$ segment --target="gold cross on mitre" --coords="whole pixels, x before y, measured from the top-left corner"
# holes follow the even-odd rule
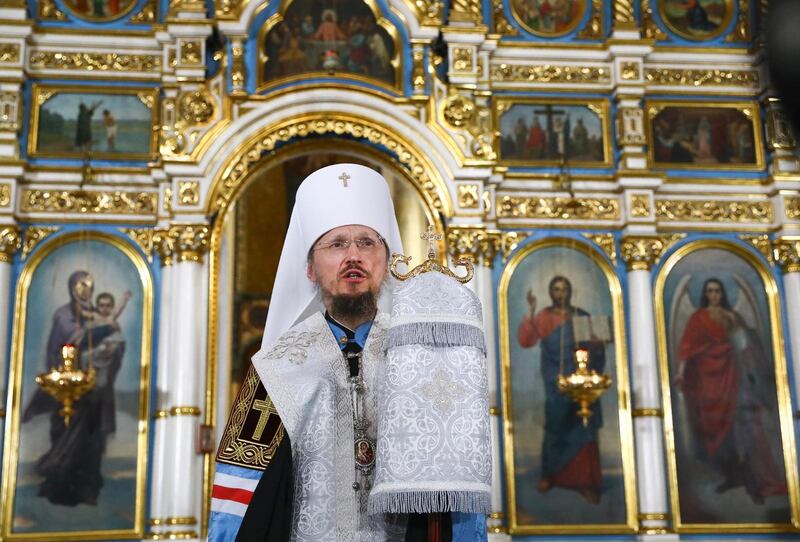
[[[436,259],[437,250],[436,247],[436,242],[443,238],[442,234],[435,232],[433,224],[429,224],[425,233],[420,234],[420,239],[427,241],[427,259]]]
[[[337,178],[343,182],[343,187],[348,187],[348,180],[351,179],[351,176],[345,172],[344,172]]]

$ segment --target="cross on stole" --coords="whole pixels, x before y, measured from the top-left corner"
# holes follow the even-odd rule
[[[348,187],[348,181],[351,177],[350,175],[345,172],[344,172],[337,178],[342,181],[344,187]]]
[[[259,419],[253,432],[252,439],[256,441],[260,441],[267,423],[270,414],[273,413],[278,414],[271,400],[267,399],[265,400],[255,400],[252,405],[253,410],[256,410],[260,412]]]
[[[428,259],[434,259],[436,256],[436,246],[435,242],[441,240],[443,236],[439,233],[435,232],[433,225],[429,224],[425,233],[420,234],[420,238],[427,242],[427,255]]]

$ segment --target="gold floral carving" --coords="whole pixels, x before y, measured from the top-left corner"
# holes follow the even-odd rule
[[[658,40],[668,40],[667,36],[655,22],[653,18],[653,12],[651,4],[651,0],[641,0],[640,11],[641,12],[643,37]]]
[[[613,234],[609,233],[583,233],[582,235],[593,242],[602,249],[609,258],[615,265],[617,260],[616,242]]]
[[[503,0],[492,0],[493,16],[493,22],[494,32],[498,34],[512,36],[518,35],[518,31],[509,22],[505,15],[504,2]]]
[[[726,41],[731,42],[748,42],[751,38],[751,34],[749,21],[750,5],[749,0],[739,0],[737,12],[738,12],[737,21],[733,31],[726,37]]]
[[[772,223],[774,214],[771,202],[764,200],[747,201],[703,200],[656,200],[656,215],[659,220],[670,222],[709,222],[756,223]]]
[[[480,193],[479,195],[480,186],[476,184],[459,184],[457,190],[459,207],[466,209],[475,209],[479,208],[480,200]]]
[[[163,203],[162,207],[164,212],[168,213],[172,213],[172,207],[173,189],[170,187],[166,187],[164,190],[164,196]]]
[[[626,80],[638,80],[640,76],[639,63],[635,62],[622,62],[620,65],[620,73],[621,79]]]
[[[491,110],[487,107],[478,105],[470,98],[463,95],[454,87],[449,87],[448,92],[448,97],[443,106],[442,114],[446,123],[454,128],[465,129],[473,138],[470,147],[473,154],[476,158],[491,160],[497,159],[493,146],[494,138],[494,132],[492,125]]]
[[[355,139],[368,141],[372,144],[383,147],[396,156],[398,160],[405,168],[414,184],[434,210],[447,212],[434,182],[430,177],[420,155],[415,152],[407,143],[398,139],[384,127],[374,122],[340,116],[338,113],[328,113],[323,116],[310,119],[295,119],[282,124],[270,127],[266,132],[243,149],[237,160],[226,169],[212,195],[210,212],[212,214],[229,201],[236,189],[250,173],[253,167],[261,161],[262,153],[270,152],[279,144],[297,138],[335,134],[339,136],[349,136]]]
[[[176,16],[178,12],[182,12],[205,13],[206,10],[204,0],[169,0],[169,10],[168,12],[170,16]]]
[[[48,51],[34,51],[29,58],[29,66],[34,69],[51,69],[83,71],[116,72],[151,72],[159,70],[161,65],[161,58],[157,55],[146,55],[111,53],[66,52]]]
[[[648,195],[638,194],[631,195],[631,216],[639,218],[651,217],[650,199]]]
[[[446,239],[448,253],[454,261],[460,259],[466,259],[475,264],[480,263],[487,267],[493,267],[495,257],[499,252],[502,256],[502,261],[505,262],[521,241],[527,237],[527,233],[517,232],[508,232],[497,230],[486,229],[480,226],[455,226],[448,228]]]
[[[631,236],[622,238],[621,247],[621,255],[622,259],[626,264],[629,270],[649,270],[667,250],[676,242],[685,236],[685,234],[675,234],[666,236],[643,236],[637,237]]]
[[[748,235],[740,235],[739,238],[750,244],[764,256],[766,260],[773,264],[774,259],[772,243],[768,235],[764,234],[758,235],[746,234]]]
[[[178,111],[179,121],[186,125],[201,125],[206,123],[213,117],[215,108],[213,99],[209,92],[204,88],[183,93],[178,100]]]
[[[52,190],[26,189],[22,191],[21,203],[21,211],[28,212],[62,213],[66,212],[81,213],[139,215],[152,215],[156,214],[157,194],[152,192],[93,191],[79,190]]]
[[[637,28],[633,0],[614,0],[613,8],[614,18],[613,25],[615,29],[633,29]]]
[[[497,216],[503,218],[561,219],[604,220],[615,220],[620,218],[620,207],[618,199],[606,198],[583,198],[549,197],[503,196],[497,204]]]
[[[8,183],[0,183],[0,207],[8,207],[10,203],[11,199],[11,185]]]
[[[246,2],[246,0],[223,0],[215,2],[216,8],[215,14],[217,19],[229,20],[233,20],[237,19],[241,12],[243,6]]]
[[[611,82],[610,69],[603,67],[561,66],[553,65],[517,65],[501,64],[492,67],[491,73],[492,81],[497,82],[523,82],[546,83],[575,83],[596,84],[607,83]]]
[[[15,63],[19,61],[20,55],[20,48],[19,44],[13,43],[0,43],[0,63]]]
[[[28,227],[25,229],[24,238],[22,244],[22,252],[21,256],[24,261],[27,257],[42,240],[59,230],[59,227],[49,226],[44,227]]]
[[[146,256],[148,262],[152,262],[154,245],[153,241],[154,237],[154,230],[151,228],[121,228],[122,231],[139,247]]]
[[[412,82],[413,90],[416,92],[425,90],[426,80],[426,75],[424,59],[424,49],[415,49],[413,52],[413,61]]]
[[[12,259],[14,254],[21,248],[22,240],[19,234],[19,228],[14,225],[0,227],[0,262],[9,263]]]
[[[754,70],[733,70],[711,69],[706,70],[690,69],[649,68],[644,71],[647,82],[657,85],[666,86],[688,86],[701,87],[710,85],[755,88],[759,87],[759,73]]]
[[[200,183],[196,181],[178,181],[178,201],[180,205],[189,206],[197,205],[199,203],[200,195]]]
[[[177,261],[182,262],[189,261],[199,263],[203,262],[203,254],[208,251],[210,230],[206,224],[174,224],[168,228],[157,228],[153,235],[153,245],[158,253],[163,265],[171,265]]]
[[[180,63],[183,65],[198,65],[202,63],[201,52],[202,54],[202,44],[198,41],[182,41],[180,47]]]
[[[148,0],[139,12],[134,15],[131,19],[131,23],[140,23],[151,24],[157,22],[157,16],[158,4],[156,0]]]
[[[591,0],[591,8],[590,17],[584,29],[579,33],[579,37],[585,39],[599,39],[604,37],[604,19],[603,0]]]
[[[449,17],[449,21],[460,22],[465,22],[477,24],[482,24],[482,8],[480,0],[452,0],[450,4]]]
[[[449,95],[444,104],[443,113],[444,120],[452,127],[457,128],[462,128],[472,122],[475,116],[475,103],[469,98],[460,94],[456,88],[452,87],[449,90]]]
[[[429,26],[437,26],[441,25],[443,19],[444,3],[440,0],[414,0],[414,6],[418,15],[421,19],[421,24]]]
[[[473,72],[473,48],[469,47],[453,47],[453,56],[452,69],[457,72]]]
[[[786,197],[784,200],[784,205],[785,215],[787,219],[795,221],[800,219],[800,197]]]
[[[781,267],[784,273],[800,273],[800,238],[783,238],[775,240],[774,249],[775,260]]]
[[[40,19],[61,20],[65,20],[67,19],[64,13],[59,10],[54,0],[40,0],[37,2],[38,8],[38,15]]]
[[[244,47],[241,38],[234,38],[231,49],[232,55],[231,76],[233,94],[244,94],[244,86],[246,79],[246,68],[244,62]]]

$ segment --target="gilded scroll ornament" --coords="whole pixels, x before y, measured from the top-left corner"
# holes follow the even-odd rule
[[[8,263],[12,261],[13,255],[22,247],[22,240],[19,233],[19,228],[14,225],[8,225],[0,227],[0,262]]]
[[[24,236],[22,244],[22,252],[21,256],[23,260],[29,255],[40,242],[50,235],[58,231],[60,229],[54,226],[38,227],[33,226],[25,228]]]
[[[639,63],[635,62],[621,62],[620,65],[620,75],[621,79],[626,81],[637,80],[640,78],[640,67]]]
[[[667,222],[704,222],[708,223],[717,222],[746,223],[772,223],[774,215],[771,202],[764,200],[749,201],[713,200],[687,200],[656,200],[656,215],[659,220]]]
[[[583,233],[582,235],[593,242],[602,249],[609,258],[612,263],[616,265],[617,259],[616,242],[613,233]]]
[[[52,190],[26,189],[22,191],[21,208],[22,212],[115,214],[126,215],[152,215],[156,214],[157,194],[150,192],[97,191],[77,190]]]
[[[415,92],[424,92],[426,83],[426,75],[424,59],[424,50],[420,48],[413,51],[412,87]]]
[[[800,273],[800,238],[780,238],[775,241],[774,246],[774,252],[775,260],[781,267],[784,273]]]
[[[760,79],[757,70],[735,70],[713,69],[702,70],[696,69],[648,68],[645,72],[645,78],[649,84],[663,86],[692,86],[696,87],[711,86],[758,88]]]
[[[627,236],[622,238],[621,247],[621,254],[622,260],[626,263],[628,270],[649,270],[670,247],[676,242],[685,236],[685,234],[675,234],[664,236]]]
[[[17,63],[20,58],[20,48],[19,44],[15,43],[0,43],[0,63]]]
[[[602,67],[562,66],[545,64],[541,65],[518,64],[520,65],[501,64],[491,67],[491,75],[492,81],[502,83],[507,82],[562,83],[602,84],[611,82],[610,69]]]
[[[501,253],[503,262],[505,262],[521,241],[527,237],[527,233],[517,232],[509,232],[489,229],[479,226],[456,226],[448,228],[446,242],[448,253],[453,260],[466,259],[476,264],[481,263],[487,267],[492,267],[497,254]]]
[[[668,37],[655,22],[653,18],[653,12],[651,4],[651,0],[641,0],[641,5],[640,7],[642,23],[642,29],[643,37],[658,40],[666,40]]]
[[[10,205],[11,197],[11,185],[8,183],[0,183],[0,207],[7,207]]]
[[[414,5],[421,20],[421,25],[434,26],[438,26],[442,24],[443,19],[444,5],[442,1],[438,0],[414,0]]]
[[[154,237],[154,230],[151,228],[122,228],[121,230],[139,247],[146,256],[148,262],[152,262],[154,245],[153,241]]]
[[[63,12],[59,10],[54,0],[41,0],[37,2],[38,8],[38,16],[40,19],[59,20],[67,20],[67,18]]]
[[[787,219],[795,221],[800,220],[800,197],[786,197],[784,200],[784,205],[785,215]]]
[[[209,92],[204,88],[183,93],[178,100],[178,121],[184,124],[193,126],[205,124],[213,117],[215,109],[213,99]]]
[[[583,30],[577,35],[581,38],[586,39],[598,39],[603,38],[605,33],[604,24],[604,19],[603,0],[591,0],[591,10],[589,20]],[[623,0],[627,2],[631,0]]]
[[[242,38],[233,38],[233,41],[231,51],[232,55],[231,78],[232,90],[234,94],[242,94],[244,91],[244,87],[246,79],[246,68],[244,62],[244,47],[242,42]]]
[[[503,0],[492,0],[493,18],[493,29],[496,34],[512,36],[518,35],[518,30],[510,24],[505,15],[504,3]]]
[[[767,262],[774,263],[772,243],[768,235],[764,234],[758,235],[746,234],[748,235],[740,235],[739,238],[750,244],[763,255]]]
[[[449,90],[449,95],[444,104],[443,113],[444,119],[452,128],[463,128],[474,120],[476,112],[475,111],[476,107],[474,102],[469,98],[459,93],[457,89],[452,86]]]
[[[650,197],[645,194],[635,194],[631,196],[631,216],[638,218],[645,218],[651,216]]]
[[[749,23],[750,4],[749,0],[739,0],[737,11],[738,12],[737,21],[733,31],[726,37],[726,41],[731,42],[747,42],[751,40],[750,21]]]
[[[200,194],[200,183],[196,181],[178,181],[178,204],[186,206],[193,206],[199,204]]]
[[[477,209],[480,205],[480,193],[479,195],[480,186],[476,184],[459,184],[457,188],[457,195],[459,206],[463,209]]]
[[[139,12],[133,15],[134,16],[130,19],[131,23],[137,23],[152,24],[157,21],[157,16],[158,4],[156,0],[147,0],[147,1]]]
[[[161,57],[156,55],[108,53],[64,52],[36,50],[29,56],[29,66],[33,69],[50,69],[78,71],[119,72],[154,72],[159,70],[161,66]]]
[[[620,207],[618,199],[606,198],[576,198],[554,197],[512,196],[503,196],[497,204],[497,216],[503,218],[561,219],[602,220],[616,220],[620,218]]]
[[[174,224],[168,228],[159,228],[154,231],[153,243],[163,265],[171,265],[172,263],[189,261],[198,263],[202,263],[204,254],[208,251],[210,232],[209,226],[202,224]]]
[[[449,21],[460,22],[466,22],[476,24],[482,24],[482,8],[480,0],[452,0],[450,4],[449,17]]]
[[[614,0],[613,7],[613,25],[615,29],[636,29],[637,26],[636,21],[633,0]]]
[[[215,14],[217,19],[232,20],[237,19],[240,14],[244,4],[246,4],[246,0],[223,0],[215,2],[216,9]]]

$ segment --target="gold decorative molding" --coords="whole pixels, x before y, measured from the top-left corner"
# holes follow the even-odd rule
[[[16,43],[0,43],[0,63],[17,63],[20,58],[20,45]]]
[[[503,218],[563,219],[600,220],[616,220],[620,218],[620,205],[618,200],[613,198],[578,198],[556,197],[516,196],[502,196],[496,205],[497,216]]]
[[[202,65],[202,45],[201,41],[187,40],[180,42],[180,52],[179,56],[180,64],[189,66],[194,65]]]
[[[785,215],[787,219],[792,220],[800,220],[800,197],[785,197],[784,200],[784,205]]]
[[[735,70],[713,69],[702,70],[698,69],[649,68],[648,68],[645,71],[645,79],[649,84],[664,86],[691,86],[695,87],[712,86],[741,87],[752,89],[758,88],[760,83],[759,73],[755,70]]]
[[[63,12],[59,10],[54,0],[40,0],[36,3],[38,7],[38,16],[40,19],[59,20],[67,20],[67,18]]]
[[[208,123],[214,115],[215,109],[213,98],[205,87],[202,87],[197,90],[189,91],[181,94],[178,100],[178,122],[184,125],[202,125]]]
[[[514,251],[520,242],[526,238],[528,234],[520,232],[511,232],[496,230],[488,230],[481,226],[454,226],[447,229],[446,242],[448,253],[453,260],[466,259],[473,263],[481,263],[488,268],[493,266],[496,255],[500,252],[503,263],[507,260],[509,255]]]
[[[122,228],[121,230],[139,247],[146,256],[148,262],[152,262],[153,252],[154,244],[153,246],[154,230],[151,228]]]
[[[250,173],[253,167],[261,162],[262,153],[269,152],[281,143],[294,139],[333,133],[339,136],[349,136],[355,139],[368,141],[372,144],[382,146],[395,155],[402,166],[408,172],[412,182],[421,193],[433,210],[450,213],[449,205],[445,206],[435,183],[428,173],[428,169],[422,161],[424,157],[405,141],[400,139],[387,129],[375,122],[343,116],[336,113],[323,113],[311,118],[296,118],[282,124],[271,126],[239,152],[236,159],[222,173],[212,193],[209,214],[213,214],[229,202],[234,192]]]
[[[199,522],[196,518],[189,516],[184,517],[177,517],[157,518],[153,518],[148,521],[151,526],[174,525],[195,525]]]
[[[168,228],[158,228],[154,231],[153,240],[153,245],[159,256],[163,265],[171,265],[177,261],[182,262],[189,261],[199,263],[203,262],[203,254],[208,251],[210,230],[206,224],[174,224]]]
[[[238,95],[244,94],[244,87],[246,80],[246,67],[244,61],[244,47],[241,36],[233,39],[231,50],[232,57],[231,72],[231,77],[232,93]]]
[[[726,36],[725,42],[749,42],[752,36],[751,35],[749,19],[750,9],[750,4],[749,0],[738,0],[738,6],[737,10],[738,14],[736,24],[732,32]]]
[[[773,247],[769,236],[765,234],[758,235],[748,234],[739,235],[739,238],[750,244],[763,255],[770,264],[774,263]]]
[[[170,532],[158,533],[147,533],[144,538],[148,540],[160,541],[165,540],[190,540],[199,538],[199,533],[192,531],[168,531]]]
[[[480,207],[480,186],[476,184],[459,184],[457,187],[457,198],[459,206],[463,209],[476,209]]]
[[[644,125],[644,110],[634,107],[620,107],[618,115],[618,127],[620,134],[619,142],[623,145],[645,145],[646,139]]]
[[[627,236],[622,238],[621,247],[621,254],[622,260],[626,263],[628,270],[649,270],[669,248],[676,242],[685,236],[685,234],[672,234],[674,235],[651,236]]]
[[[178,201],[179,205],[188,206],[194,206],[198,204],[200,199],[200,183],[197,181],[178,181]]]
[[[668,521],[672,517],[670,513],[638,513],[637,518],[641,521]]]
[[[452,69],[454,72],[467,73],[472,73],[474,64],[473,59],[473,54],[474,52],[472,47],[454,47],[452,50]]]
[[[237,20],[244,6],[247,2],[247,0],[220,0],[214,3],[216,7],[215,14],[216,19],[229,20]]]
[[[8,183],[0,183],[0,207],[9,207],[11,200],[11,185]]]
[[[616,265],[617,261],[616,242],[613,233],[583,233],[582,235],[593,242],[602,249],[612,262],[612,263]]]
[[[65,52],[37,50],[32,52],[29,58],[29,66],[34,69],[50,69],[80,71],[115,72],[151,72],[158,71],[161,66],[161,57],[157,55],[109,53]]]
[[[491,68],[491,78],[493,82],[504,83],[519,82],[542,83],[591,84],[611,83],[611,71],[605,67],[562,66],[545,64],[541,65],[520,65],[500,64]]]
[[[169,417],[169,411],[165,409],[158,409],[160,410],[156,410],[153,414],[153,418],[156,419],[163,419]]]
[[[650,197],[645,194],[633,194],[631,197],[631,216],[638,218],[646,218],[651,216]]]
[[[653,18],[653,12],[651,4],[651,0],[641,0],[641,4],[640,7],[642,31],[643,37],[658,40],[666,40],[668,37],[655,22]]]
[[[427,79],[424,60],[424,50],[420,48],[414,50],[412,59],[413,63],[412,76],[412,87],[415,92],[424,92]]]
[[[54,190],[26,189],[22,191],[21,204],[21,210],[25,212],[102,214],[143,215],[155,215],[157,206],[157,194],[153,192],[92,191],[82,190]]]
[[[0,92],[0,129],[15,131],[19,129],[20,111],[20,101],[21,97],[18,92]]]
[[[450,3],[449,16],[449,20],[455,22],[462,22],[472,23],[478,25],[482,23],[482,6],[480,0],[452,0]]]
[[[169,409],[170,416],[191,416],[195,417],[200,416],[201,412],[200,407],[192,406],[176,406]]]
[[[157,0],[148,0],[139,12],[133,15],[131,19],[131,23],[135,23],[154,24],[157,20],[158,8],[158,4]]]
[[[518,35],[518,30],[511,25],[505,15],[504,3],[503,0],[492,0],[492,11],[493,29],[496,34],[512,36]]]
[[[640,64],[637,62],[621,62],[620,65],[620,76],[622,80],[630,81],[631,80],[638,80],[640,77]]]
[[[775,260],[782,269],[784,273],[800,273],[800,238],[780,238],[774,241],[774,256]]]
[[[656,203],[656,215],[658,220],[666,222],[698,222],[761,223],[768,224],[773,222],[774,216],[772,202],[765,200],[746,200],[742,201],[722,200],[665,200],[658,199]]]
[[[605,31],[604,19],[603,0],[591,0],[589,20],[584,28],[577,36],[584,39],[600,39],[604,37]],[[626,2],[631,0],[622,0]]]
[[[0,262],[7,263],[11,262],[15,253],[22,247],[22,240],[19,233],[19,228],[14,225],[0,227]]]
[[[162,208],[165,213],[171,213],[172,211],[173,189],[170,187],[165,187],[164,192],[164,197],[163,201]]]
[[[441,0],[414,0],[413,3],[419,19],[421,19],[421,24],[425,26],[440,26],[443,20],[444,4]]]
[[[635,418],[640,417],[664,417],[663,409],[659,408],[634,408],[631,412],[631,416]]]
[[[462,128],[471,123],[475,116],[475,103],[469,98],[463,95],[453,86],[448,89],[448,96],[443,105],[443,117],[447,124],[454,128]]]
[[[635,16],[635,10],[633,0],[614,0],[613,5],[613,26],[615,29],[630,30],[638,28]]]
[[[501,409],[495,406],[490,406],[489,411],[489,415],[493,416],[497,416],[501,415]]]
[[[21,258],[24,260],[34,249],[40,242],[50,235],[58,231],[60,229],[54,226],[38,227],[33,226],[25,228],[24,236],[22,244],[22,251]]]
[[[176,16],[179,12],[184,12],[201,13],[205,14],[206,10],[205,4],[203,0],[169,0],[168,16],[172,17]]]
[[[766,125],[767,145],[772,150],[794,150],[796,146],[797,142],[792,124],[788,117],[780,107],[778,103],[772,102],[768,108],[766,119]]]

